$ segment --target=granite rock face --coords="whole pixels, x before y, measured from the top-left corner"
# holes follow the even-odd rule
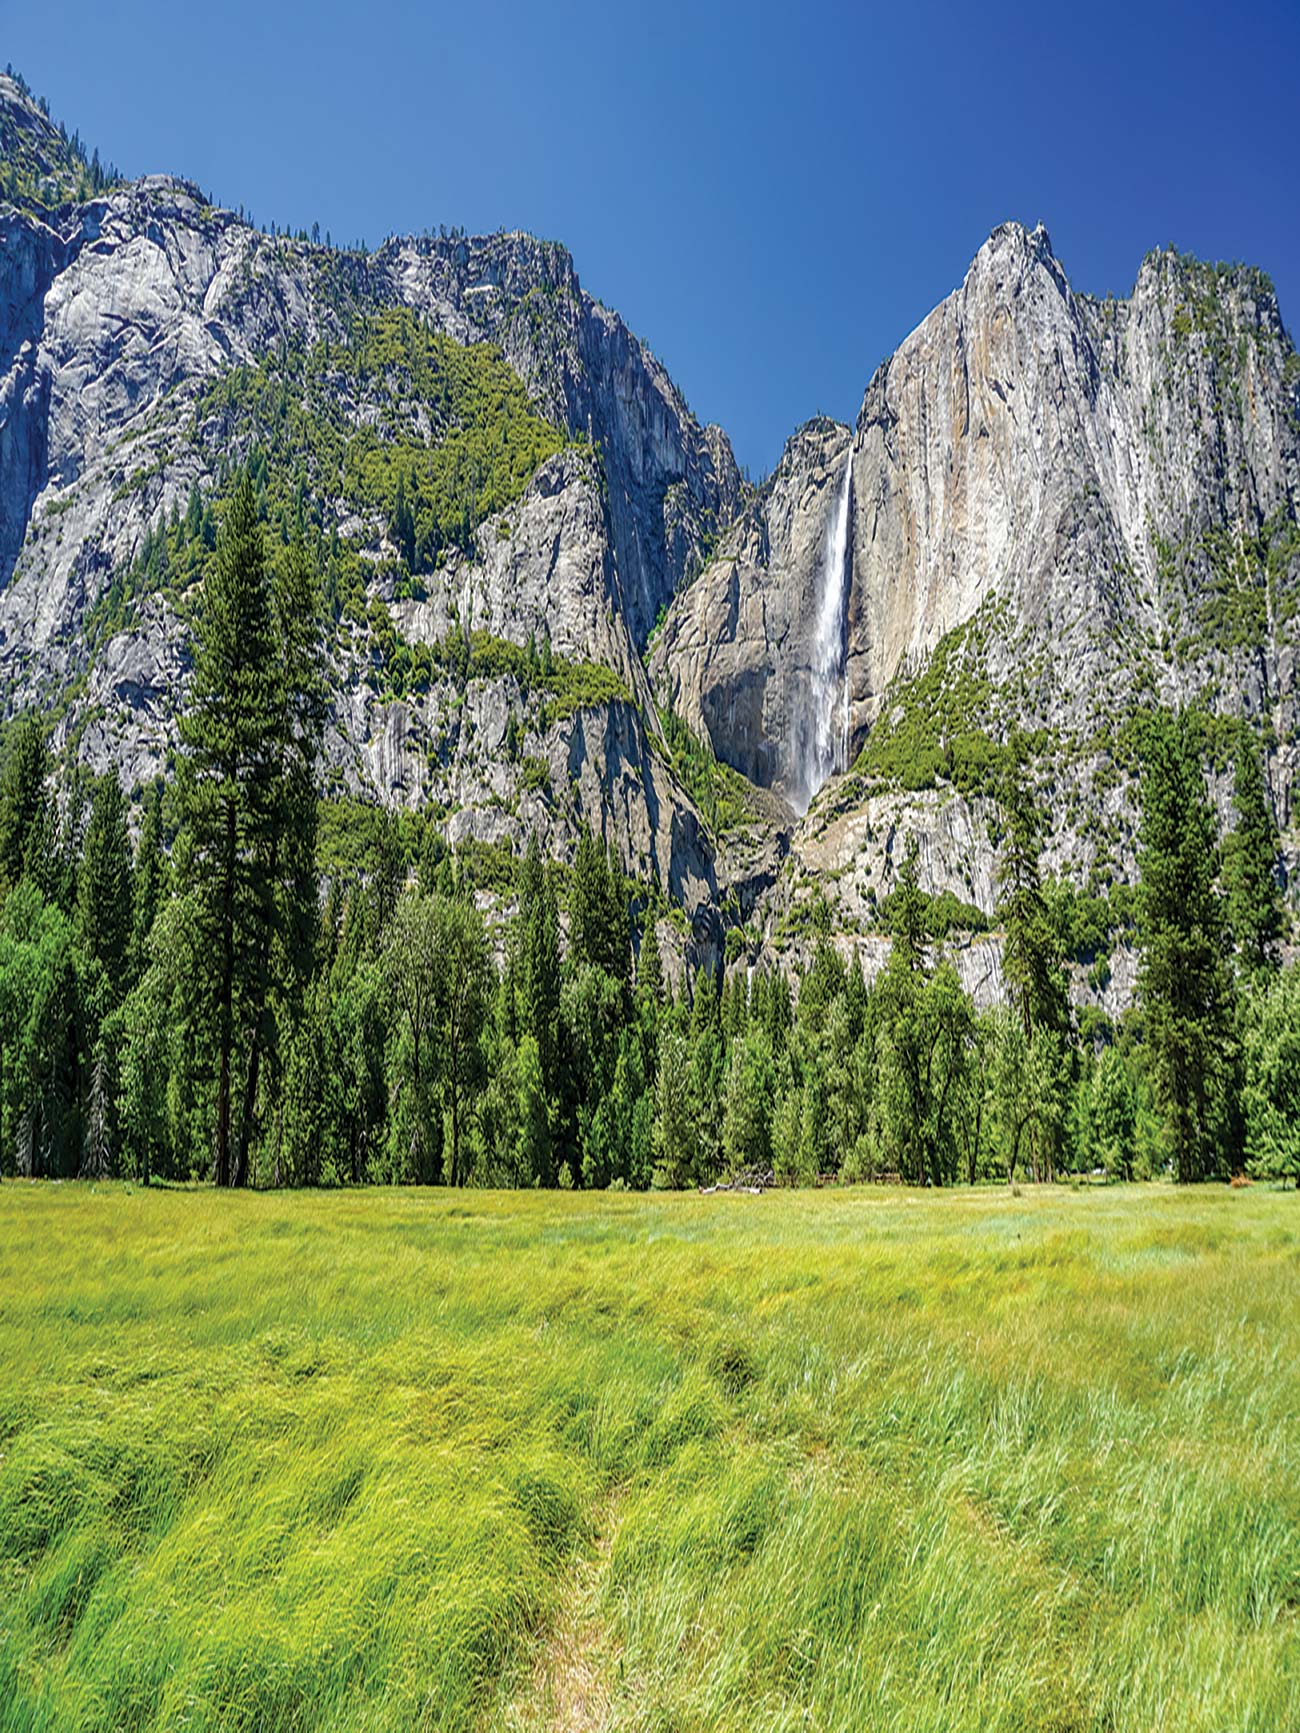
[[[424,601],[392,601],[391,612],[406,636],[413,641],[434,642],[445,634],[455,618],[467,629],[480,629],[519,644],[546,635],[559,655],[596,661],[614,669],[640,701],[649,702],[645,671],[620,606],[618,574],[601,498],[599,475],[588,454],[570,449],[551,458],[538,471],[520,502],[496,522],[510,526],[507,536],[491,525],[479,536],[476,558],[467,560],[455,552],[425,583],[429,594]]]
[[[991,597],[1005,601],[1016,633],[1049,648],[1053,667],[1029,698],[1055,718],[1098,713],[1148,664],[1164,696],[1185,696],[1242,647],[1243,701],[1255,711],[1292,701],[1294,648],[1267,610],[1258,643],[1223,646],[1210,635],[1159,667],[1140,653],[1167,629],[1197,633],[1229,578],[1214,538],[1253,545],[1272,523],[1292,527],[1300,510],[1299,371],[1270,286],[1256,271],[1211,269],[1169,253],[1149,256],[1128,302],[1099,302],[1073,293],[1044,231],[1004,224],[980,251],[961,288],[927,318],[870,381],[853,437],[853,548],[848,641],[854,741],[860,744],[900,671],[920,666],[945,634],[971,620]],[[797,680],[830,501],[825,486],[847,447],[847,431],[821,424],[793,437],[773,478],[698,581],[676,602],[655,648],[654,669],[724,757],[762,782],[779,779],[784,707],[767,689]],[[1281,577],[1288,591],[1300,577],[1294,549]]]
[[[1207,607],[1229,582],[1242,589],[1261,574],[1231,571],[1213,542],[1254,543],[1271,521],[1293,526],[1300,507],[1300,438],[1295,361],[1270,284],[1255,271],[1206,267],[1168,252],[1147,257],[1129,300],[1100,302],[1074,294],[1044,232],[1006,224],[980,250],[961,289],[933,312],[871,380],[858,420],[854,462],[854,562],[851,681],[859,725],[872,723],[901,664],[918,662],[992,596],[1006,600],[1015,629],[1050,651],[1051,668],[1029,699],[1075,719],[1103,708],[1139,664],[1150,667],[1164,696],[1177,697],[1202,688],[1212,669],[1242,647],[1258,668],[1242,696],[1249,709],[1290,702],[1290,654],[1266,609],[1257,642],[1236,646],[1207,626]],[[1168,631],[1190,641],[1162,667],[1142,656],[1142,642]],[[1294,554],[1282,581],[1289,590],[1300,577]]]
[[[584,291],[565,249],[524,235],[393,241],[365,256],[265,235],[206,203],[196,187],[165,177],[150,177],[87,203],[38,213],[9,207],[0,212],[0,407],[5,433],[0,466],[0,678],[13,682],[15,662],[27,656],[60,678],[74,666],[76,624],[116,567],[131,558],[160,509],[184,500],[193,479],[206,480],[199,454],[182,449],[179,437],[201,388],[233,363],[252,363],[287,341],[340,340],[356,315],[407,306],[455,341],[497,343],[548,418],[599,446],[611,551],[610,599],[637,646],[706,543],[738,508],[742,487],[725,435],[698,425],[663,368],[621,321]],[[11,80],[0,78],[0,108],[42,118]],[[128,486],[142,472],[149,485]]]

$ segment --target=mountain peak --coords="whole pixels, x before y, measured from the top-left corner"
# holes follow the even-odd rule
[[[1007,220],[995,227],[972,261],[972,270],[983,260],[1011,256],[1027,260],[1056,263],[1049,232],[1041,221],[1030,229],[1017,220]]]

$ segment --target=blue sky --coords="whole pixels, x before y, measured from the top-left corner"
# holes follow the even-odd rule
[[[701,418],[720,421],[755,476],[771,468],[792,428],[818,410],[851,419],[873,368],[960,278],[990,228],[1007,217],[1044,222],[1077,288],[1127,293],[1145,250],[1169,242],[1208,258],[1243,258],[1272,272],[1291,331],[1300,329],[1300,3],[1261,0],[1251,8],[1097,1],[1086,7],[914,3],[895,6],[524,4],[467,0],[454,7],[400,0],[253,4],[0,0],[0,49],[67,124],[130,174],[169,168],[262,220],[376,242],[388,232],[460,224],[472,231],[519,226],[567,243],[586,287],[619,311],[665,362]]]

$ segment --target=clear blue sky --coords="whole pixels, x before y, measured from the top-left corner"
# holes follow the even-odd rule
[[[1127,293],[1144,251],[1169,241],[1207,258],[1243,258],[1272,272],[1293,333],[1300,323],[1300,2],[1263,0],[1252,6],[1098,1],[1090,5],[866,4],[530,4],[467,0],[453,7],[402,0],[178,4],[161,0],[0,0],[0,49],[66,124],[130,174],[166,169],[192,177],[221,202],[295,228],[314,222],[347,240],[458,223],[475,232],[518,226],[567,243],[586,287],[618,310],[663,359],[702,419],[721,421],[754,474],[769,470],[792,428],[817,410],[853,418],[872,369],[960,278],[990,228],[1007,217],[1044,222],[1076,287]]]

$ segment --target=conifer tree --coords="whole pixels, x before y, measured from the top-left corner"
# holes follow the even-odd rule
[[[226,508],[215,562],[206,580],[195,632],[194,672],[188,708],[179,721],[185,753],[180,791],[191,844],[190,865],[208,945],[217,1069],[214,1175],[221,1186],[243,1177],[232,1169],[232,1099],[234,1064],[249,1022],[265,996],[269,949],[266,937],[274,918],[273,841],[279,813],[279,784],[287,726],[282,663],[253,485],[247,471],[240,475]]]
[[[630,941],[626,903],[622,892],[621,877],[610,851],[597,841],[589,827],[584,826],[577,842],[569,902],[570,925],[569,930],[570,950],[575,962],[591,964],[626,985],[630,971]]]
[[[291,1027],[302,1017],[304,996],[315,957],[320,926],[319,887],[316,856],[318,810],[316,764],[326,711],[326,693],[320,670],[320,600],[315,576],[300,541],[293,543],[278,569],[272,588],[277,641],[278,697],[281,711],[267,869],[272,895],[270,923],[264,935],[269,964],[256,978],[248,1012],[248,1046],[234,1177],[239,1184],[248,1176],[253,1132],[264,1059],[269,1064],[274,1094],[283,1080],[280,1027]]]
[[[780,1057],[786,1051],[793,1022],[793,1005],[789,982],[783,970],[778,967],[769,976],[766,985],[766,1026],[769,1041],[774,1057]]]
[[[729,1058],[725,1090],[722,1135],[724,1164],[729,1172],[769,1168],[772,1164],[772,1121],[775,1105],[775,1077],[767,1041],[761,1032],[752,1030],[737,1041]]]
[[[400,1045],[397,1060],[396,1094],[398,1111],[391,1128],[400,1141],[396,1151],[398,1170],[423,1183],[437,1179],[441,1123],[433,1108],[442,1055],[437,1040],[443,972],[442,932],[437,899],[408,890],[400,899],[386,932],[383,956],[385,986],[395,1008]]]
[[[800,1177],[806,1182],[811,1182],[830,1167],[830,1152],[828,1140],[828,1126],[829,1108],[825,1078],[820,1062],[814,1053],[806,1064],[802,1094],[797,1164]]]
[[[1040,866],[1043,821],[1029,782],[1027,746],[1021,735],[1011,736],[998,797],[1005,834],[997,874],[1004,934],[1002,974],[1028,1040],[1039,1030],[1062,1034],[1068,1022],[1068,1001],[1057,934],[1043,893]]]
[[[531,835],[519,877],[520,906],[516,929],[516,975],[519,1003],[518,1021],[521,1038],[530,1035],[536,1044],[546,1097],[553,1102],[556,1091],[557,1038],[560,1002],[560,968],[558,915],[553,884],[543,865],[537,836]]]
[[[196,543],[201,538],[203,527],[203,502],[196,479],[192,484],[188,498],[184,526],[186,543]]]
[[[579,835],[573,863],[569,899],[569,952],[575,961],[598,964],[601,946],[600,924],[603,916],[604,894],[604,865],[603,854],[589,827],[585,823]]]
[[[748,1027],[749,1016],[748,985],[744,968],[738,968],[724,986],[723,1015],[724,1031],[729,1045],[743,1039]]]
[[[380,813],[371,874],[378,931],[382,935],[386,930],[395,910],[407,876],[407,861],[398,820],[394,813],[385,807]]]
[[[690,1025],[690,1058],[691,1096],[695,1120],[695,1167],[700,1178],[713,1178],[721,1161],[725,1062],[726,1053],[721,1018],[721,1006],[716,979],[711,970],[702,968],[696,975]]]
[[[130,973],[133,980],[138,980],[148,964],[148,945],[165,888],[166,864],[162,846],[161,783],[156,781],[145,795],[140,831],[135,852],[133,875],[134,891],[132,937],[130,951]]]
[[[435,991],[435,1031],[440,1051],[440,1076],[451,1136],[448,1178],[452,1185],[462,1185],[467,1177],[463,1153],[464,1126],[469,1104],[482,1076],[482,1035],[490,1004],[491,965],[484,922],[471,897],[434,897],[438,973]]]
[[[52,819],[46,784],[50,768],[44,729],[35,711],[28,711],[16,721],[0,781],[0,882],[13,886],[27,872],[43,882],[43,857],[49,842]]]
[[[1153,1083],[1177,1180],[1184,1182],[1203,1178],[1231,1162],[1230,1094],[1235,1059],[1232,981],[1227,965],[1224,914],[1216,888],[1218,861],[1217,827],[1208,800],[1193,721],[1187,714],[1157,711],[1149,721],[1144,742],[1141,793],[1139,912],[1142,956],[1139,983]]]
[[[654,1184],[667,1188],[680,1188],[695,1182],[698,1158],[697,1121],[691,1079],[690,1044],[684,1032],[667,1019],[661,1027],[657,1060],[652,1141],[654,1160]]]
[[[1277,877],[1278,839],[1270,808],[1261,761],[1244,723],[1240,731],[1235,767],[1233,798],[1236,826],[1224,845],[1224,861],[1229,919],[1242,968],[1248,975],[1278,968],[1283,925],[1281,897]]]
[[[929,960],[929,921],[927,900],[919,885],[918,861],[919,851],[915,835],[908,835],[903,861],[898,870],[895,886],[888,899],[889,926],[892,934],[891,957],[897,955],[901,964],[914,974],[926,974]]]
[[[525,1183],[535,1181],[541,1184],[550,1184],[553,1177],[552,1139],[548,1103],[537,1044],[533,1036],[525,1035],[518,1048],[518,1126],[516,1152],[516,1168]]]
[[[1244,1098],[1247,1154],[1250,1173],[1258,1178],[1292,1182],[1300,1190],[1300,970],[1293,966],[1281,971],[1270,971],[1259,979],[1246,1003],[1244,1019]]]
[[[855,950],[852,963],[849,968],[845,986],[845,999],[848,1037],[855,1044],[861,1037],[867,1022],[869,999],[860,952]]]
[[[663,1001],[663,978],[662,959],[658,941],[656,915],[652,909],[646,917],[637,966],[637,982],[638,994],[644,1003],[659,1007]]]
[[[1092,1079],[1090,1109],[1092,1141],[1096,1156],[1109,1172],[1124,1180],[1132,1179],[1137,1113],[1136,1096],[1126,1063],[1118,1048],[1109,1044],[1101,1054]]]
[[[78,928],[83,949],[99,968],[108,990],[107,1002],[114,1005],[122,995],[132,935],[132,868],[125,804],[116,773],[110,770],[96,782],[84,840],[78,882]]]

